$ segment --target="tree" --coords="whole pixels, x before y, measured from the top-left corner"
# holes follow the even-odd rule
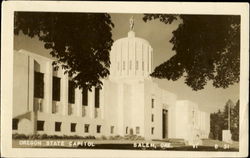
[[[15,12],[14,17],[14,32],[16,36],[22,31],[26,35],[32,38],[37,35],[40,41],[44,42],[44,47],[50,50],[50,54],[57,59],[53,64],[56,70],[60,64],[65,71],[71,77],[75,84],[75,86],[91,88],[92,86],[101,87],[102,84],[101,79],[109,75],[109,67],[110,65],[109,52],[113,43],[111,29],[115,26],[111,21],[110,15],[105,13],[68,13],[46,12]]]
[[[215,126],[215,121],[219,119],[217,119],[217,114],[214,112],[215,113],[211,113],[210,116],[210,129],[209,138],[212,139],[217,139],[216,127]]]
[[[220,109],[217,113],[217,120],[215,120],[215,127],[217,136],[216,139],[221,140],[222,140],[222,133],[224,120],[223,117],[223,112],[220,111]]]
[[[210,116],[210,132],[212,137],[210,137],[210,138],[218,140],[222,140],[222,136],[223,122],[224,124],[223,119],[223,114],[219,109],[218,112],[214,113],[213,112]]]
[[[224,119],[223,123],[224,121],[223,125],[223,129],[228,129],[229,127],[228,122],[229,116],[228,116],[230,110],[230,113],[230,131],[232,128],[232,116],[233,118],[232,113],[233,110],[232,110],[234,106],[234,102],[233,104],[232,100],[229,99],[226,103],[224,107],[223,114],[223,121]],[[230,109],[229,111],[229,107]]]
[[[215,139],[222,140],[222,130],[227,130],[228,128],[228,107],[230,107],[230,130],[232,134],[232,140],[237,141],[239,140],[239,99],[236,104],[236,105],[229,99],[226,103],[222,112],[219,109],[217,113],[212,113],[210,116],[210,138]]]
[[[239,82],[240,66],[240,16],[228,15],[178,15],[156,14],[144,14],[143,20],[146,22],[150,20],[157,19],[166,24],[170,24],[178,18],[181,22],[176,30],[172,32],[173,36],[170,41],[173,45],[172,49],[177,53],[168,60],[156,67],[151,76],[158,78],[165,78],[172,81],[178,80],[181,76],[185,76],[185,83],[194,90],[202,90],[209,80],[213,81],[213,86],[217,88],[227,88],[228,86]]]
[[[239,139],[239,99],[235,105],[230,99],[229,99],[226,104],[224,108],[223,115],[224,120],[223,129],[228,129],[228,109],[230,106],[230,129],[232,136],[232,140],[238,141]]]
[[[239,141],[239,99],[234,107],[233,107],[232,112],[231,123],[232,121],[231,125],[232,139],[232,140]]]

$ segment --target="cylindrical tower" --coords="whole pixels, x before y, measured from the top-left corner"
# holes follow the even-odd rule
[[[128,37],[119,39],[114,42],[111,50],[110,57],[111,62],[110,73],[110,79],[120,79],[124,78],[129,79],[142,79],[151,77],[149,76],[152,71],[152,54],[153,50],[148,41],[145,40],[141,38],[135,37],[135,32],[130,27],[130,31],[128,33]]]

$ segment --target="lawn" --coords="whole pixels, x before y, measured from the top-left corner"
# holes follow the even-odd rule
[[[234,144],[229,144],[229,147],[230,148],[225,148],[225,143],[226,145],[229,143],[222,142],[222,141],[206,139],[202,141],[202,145],[198,146],[198,148],[193,148],[193,146],[183,144],[176,142],[177,143],[173,142],[170,143],[165,141],[161,141],[153,140],[155,141],[133,140],[111,140],[89,139],[46,139],[38,140],[40,139],[32,140],[13,139],[13,148],[63,148],[86,149],[112,149],[135,150],[158,150],[181,151],[239,151],[239,144],[236,142],[232,143]],[[215,148],[215,144],[218,144],[217,148]]]

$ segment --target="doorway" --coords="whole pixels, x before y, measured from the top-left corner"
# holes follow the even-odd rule
[[[163,136],[162,134],[163,138],[163,139],[168,138],[168,110],[164,109],[163,108],[162,115],[162,132]]]

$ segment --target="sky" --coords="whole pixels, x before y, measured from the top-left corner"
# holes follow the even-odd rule
[[[143,38],[149,42],[153,49],[153,69],[165,61],[172,57],[175,53],[172,49],[173,45],[169,42],[172,37],[172,31],[176,29],[181,22],[179,19],[171,24],[165,24],[156,19],[146,23],[142,20],[143,14],[116,14],[114,13],[109,15],[111,15],[111,19],[115,26],[112,31],[112,37],[114,41],[120,38],[126,37],[129,30],[129,20],[133,15],[134,19],[134,28],[135,36]],[[178,100],[189,100],[198,104],[200,109],[209,112],[215,112],[219,109],[223,109],[224,106],[230,98],[234,103],[238,100],[239,96],[239,84],[231,85],[228,89],[219,88],[215,88],[212,86],[212,82],[208,82],[208,83],[203,90],[194,91],[184,83],[184,79],[183,77],[176,81],[173,81],[165,79],[152,79],[158,83],[160,87],[169,91],[176,94]],[[51,57],[49,54],[49,50],[44,49],[43,43],[36,38],[30,38],[21,34],[14,37],[14,50],[24,49],[47,57]]]

